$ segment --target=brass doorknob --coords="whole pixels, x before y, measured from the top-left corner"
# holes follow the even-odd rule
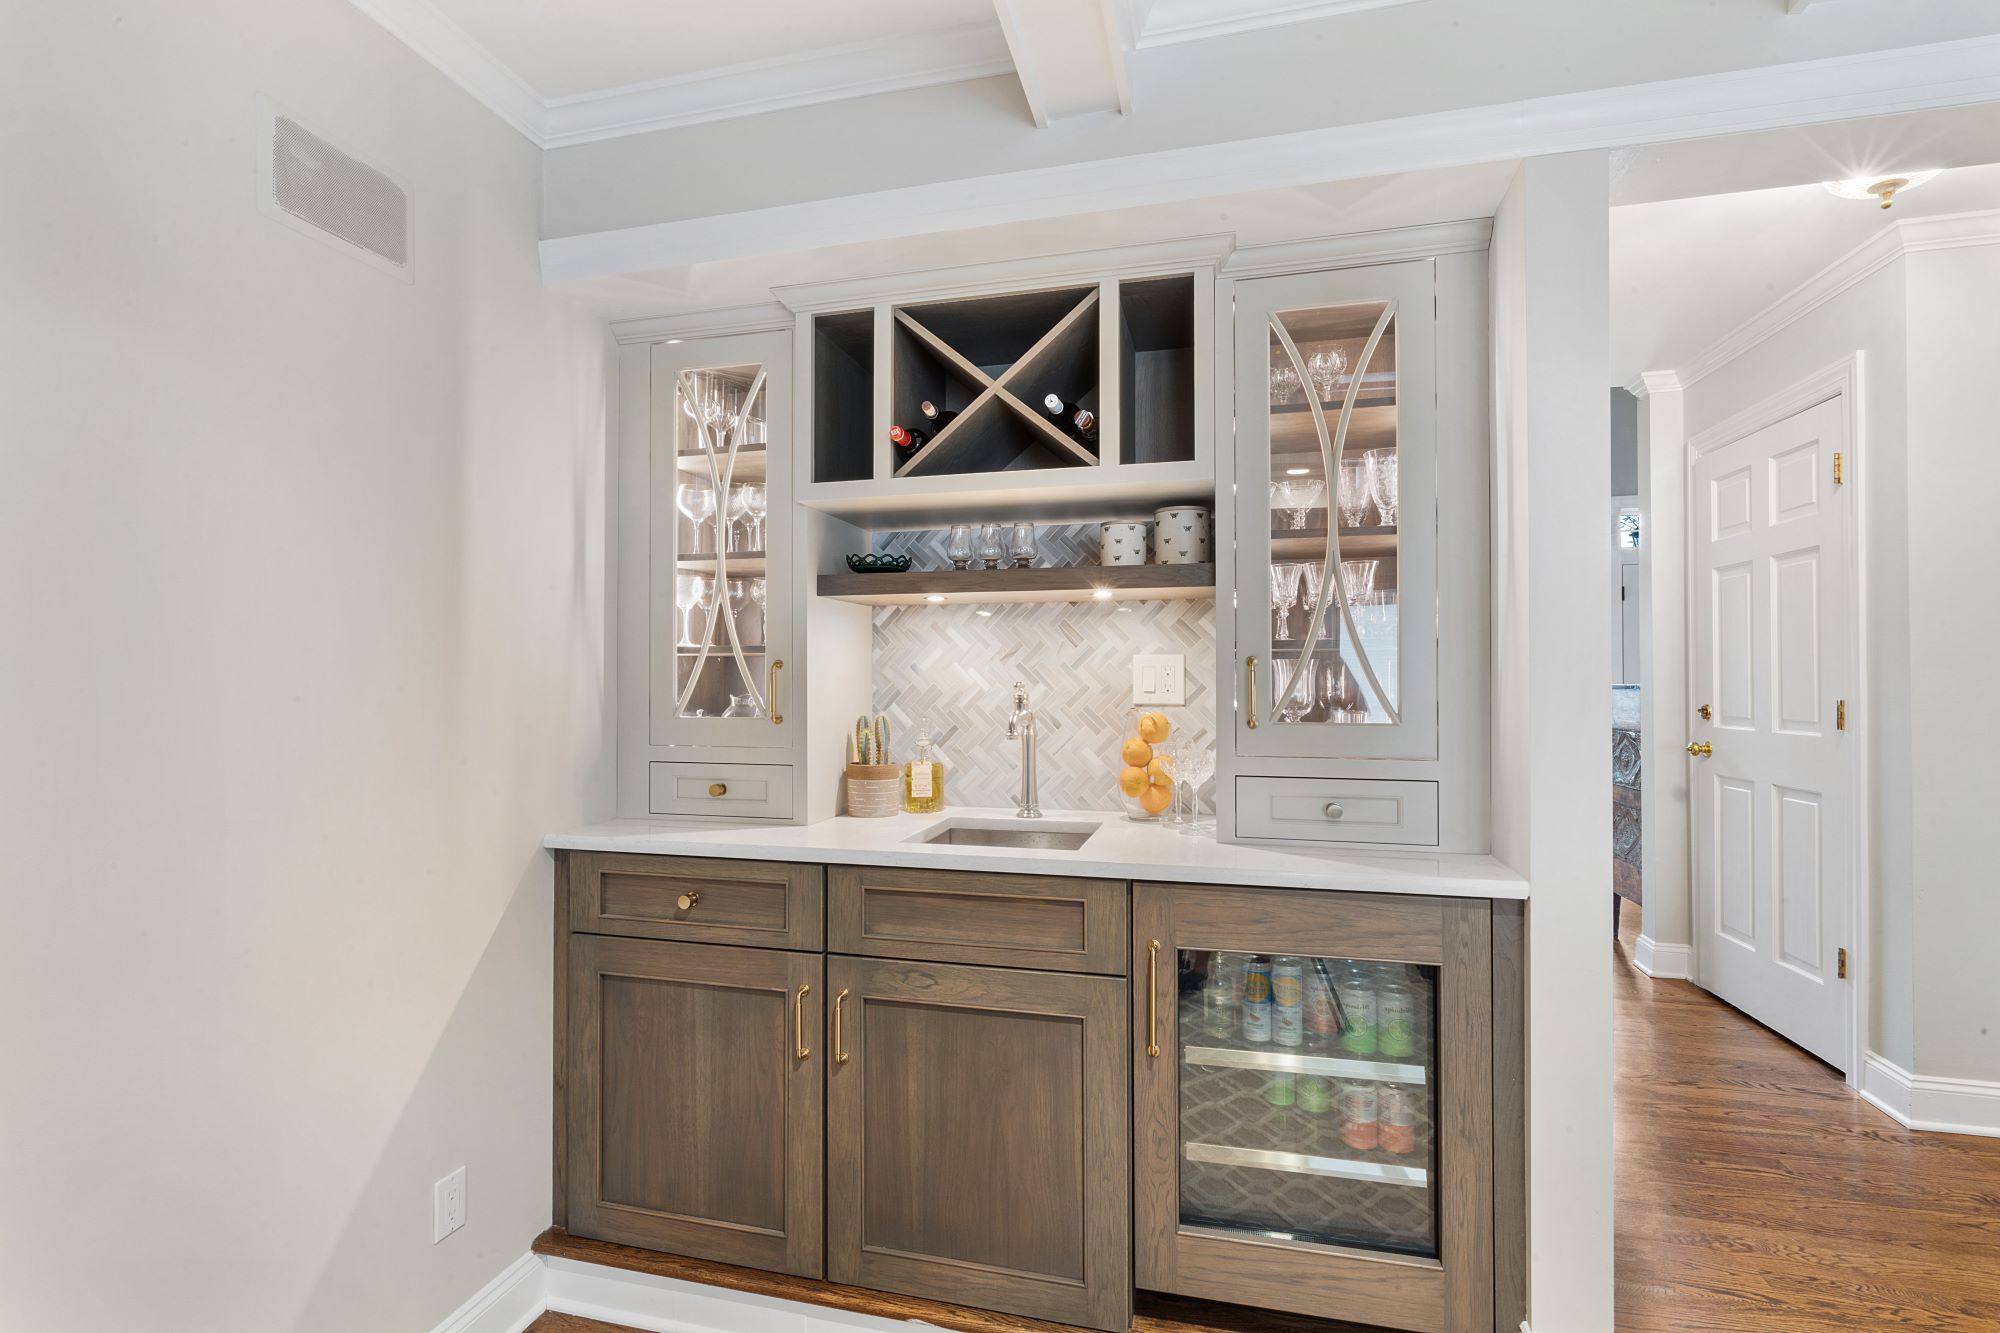
[[[1702,720],[1712,720],[1712,708],[1708,703],[1698,706],[1697,713]]]
[[[725,796],[727,792],[727,787],[725,783],[720,782],[710,783],[708,790],[708,795],[713,798],[719,798]]]
[[[700,900],[699,892],[691,891],[678,896],[677,902],[678,908],[683,911],[691,910]]]
[[[1708,742],[1691,742],[1687,747],[1687,752],[1690,756],[1705,757],[1712,755],[1714,746]]]

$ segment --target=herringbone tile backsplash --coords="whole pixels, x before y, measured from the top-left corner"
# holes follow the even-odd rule
[[[1186,659],[1187,705],[1167,710],[1178,746],[1213,749],[1215,741],[1215,606],[1211,600],[1116,603],[1044,603],[877,608],[874,614],[873,705],[892,719],[896,760],[910,759],[923,718],[929,718],[947,764],[946,800],[953,806],[1012,806],[1019,787],[1019,743],[1004,739],[1013,682],[1025,681],[1038,719],[1039,798],[1044,809],[1124,809],[1116,784],[1119,747],[1132,730],[1131,659],[1137,653],[1181,653]],[[1038,565],[1092,564],[1098,556],[1095,524],[1042,527]],[[876,550],[910,555],[918,568],[949,568],[943,531],[880,533]]]

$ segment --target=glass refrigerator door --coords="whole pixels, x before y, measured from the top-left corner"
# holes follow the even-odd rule
[[[1182,1230],[1222,1237],[1254,1237],[1433,1258],[1439,1255],[1437,1120],[1437,980],[1436,967],[1344,958],[1179,950],[1179,1219]]]

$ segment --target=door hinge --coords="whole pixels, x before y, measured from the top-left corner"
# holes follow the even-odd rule
[[[1846,947],[1842,947],[1837,950],[1837,973],[1838,979],[1846,979],[1848,975],[1848,956]]]
[[[1846,700],[1837,700],[1836,713],[1836,730],[1843,731],[1847,728],[1847,709]]]
[[[1837,450],[1833,455],[1832,468],[1832,478],[1835,485],[1844,484],[1843,454]]]

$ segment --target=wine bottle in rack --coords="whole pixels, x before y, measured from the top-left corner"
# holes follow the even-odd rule
[[[922,426],[907,428],[895,423],[888,432],[890,442],[896,448],[899,460],[906,460],[917,452],[932,436],[932,431]]]
[[[1071,415],[1069,419],[1074,428],[1073,434],[1085,445],[1095,445],[1098,439],[1097,420],[1094,413],[1090,409],[1078,407]]]
[[[942,431],[958,414],[956,410],[946,409],[941,410],[930,400],[925,400],[919,404],[919,411],[934,431]]]

